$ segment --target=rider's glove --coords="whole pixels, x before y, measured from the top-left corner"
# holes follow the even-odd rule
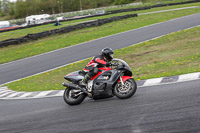
[[[109,62],[107,62],[106,65],[106,67],[111,66],[113,64]]]

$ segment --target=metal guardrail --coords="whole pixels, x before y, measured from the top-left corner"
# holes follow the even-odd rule
[[[76,16],[85,15],[92,14],[90,15],[100,14],[106,12],[103,10],[110,9],[124,7],[132,6],[141,5],[142,5],[142,2],[136,2],[138,3],[133,3],[120,5],[112,6],[97,8],[84,10],[78,11],[68,12],[56,14],[53,14],[50,16],[54,18],[62,16],[67,17],[72,17]],[[12,23],[23,22],[25,23],[25,18],[21,19],[7,20]]]

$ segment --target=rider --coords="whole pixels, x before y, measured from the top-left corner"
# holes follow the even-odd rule
[[[113,57],[113,50],[110,48],[105,48],[103,49],[102,50],[102,54],[100,55],[98,55],[94,57],[93,58],[86,66],[82,71],[83,74],[85,75],[83,80],[80,83],[81,86],[85,86],[87,85],[87,81],[92,77],[96,75],[99,71],[99,69],[97,68],[108,66],[110,65],[110,61],[112,61]]]

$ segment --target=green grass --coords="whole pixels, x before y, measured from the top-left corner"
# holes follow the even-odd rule
[[[133,72],[133,76],[136,80],[140,80],[153,78],[160,77],[171,76],[194,72],[200,72],[200,27],[196,27],[191,29],[181,31],[169,34],[160,38],[149,41],[114,51],[115,58],[120,58],[126,61],[130,66]],[[13,90],[20,91],[35,91],[52,90],[65,89],[61,84],[64,80],[64,75],[77,70],[81,70],[88,63],[89,59],[76,63],[73,63],[64,67],[48,72],[38,75],[27,78],[5,85],[6,86]]]
[[[175,18],[192,14],[200,12],[200,8],[196,8],[194,9],[188,9],[184,10],[174,11],[163,13],[159,13],[146,15],[142,15],[138,17],[130,18],[125,20],[117,21],[110,23],[97,27],[87,28],[79,30],[64,34],[52,36],[47,38],[45,38],[35,41],[19,45],[5,47],[0,49],[0,63],[4,63],[31,56],[43,53],[57,49],[85,42],[102,37],[118,33],[137,28],[152,24],[169,20]]]
[[[17,30],[6,32],[0,33],[0,41],[6,40],[12,38],[17,38],[22,37],[28,34],[32,34],[41,32],[48,31],[55,29],[57,29],[68,26],[74,25],[78,23],[92,20],[108,18],[110,17],[123,15],[135,13],[143,13],[155,11],[165,10],[177,8],[183,7],[196,6],[200,6],[200,3],[191,3],[193,4],[188,4],[172,6],[162,7],[155,8],[148,10],[136,11],[120,13],[108,15],[97,17],[83,19],[71,21],[61,22],[62,25],[58,26],[53,26],[53,24],[44,25],[31,28],[21,29],[22,30]]]
[[[105,10],[107,11],[118,10],[123,9],[136,8],[140,7],[144,7],[156,5],[161,2],[161,4],[177,3],[182,2],[191,1],[189,0],[143,0],[142,2],[144,3],[140,5],[130,6],[123,7],[119,7],[112,9],[113,8],[107,9]]]

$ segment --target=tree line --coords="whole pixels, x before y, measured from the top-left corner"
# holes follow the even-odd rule
[[[95,8],[113,5],[127,4],[135,1],[137,0],[18,0],[15,2],[11,2],[8,0],[1,0],[0,3],[0,17],[3,17],[8,16],[13,19],[19,18],[23,18],[27,16],[39,14],[54,14],[66,12],[77,11],[87,9]]]

